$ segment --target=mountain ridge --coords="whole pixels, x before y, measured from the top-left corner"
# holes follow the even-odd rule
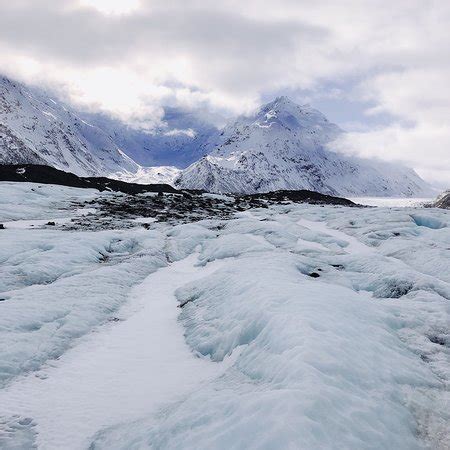
[[[204,120],[197,113],[173,107],[165,106],[161,125],[150,131],[132,128],[115,118],[102,114],[80,112],[80,114],[84,119],[105,131],[118,147],[140,165],[147,167],[173,166],[182,169],[187,167],[205,154],[205,147],[207,142],[220,132],[218,128]]]
[[[85,121],[61,104],[41,93],[29,88],[22,84],[0,75],[0,163],[35,163],[46,164],[81,175],[102,175],[125,171],[135,171],[140,167],[119,148],[104,131]]]
[[[309,105],[299,105],[283,95],[262,106],[251,114],[239,116],[220,130],[199,119],[198,115],[173,108],[166,111],[166,125],[152,134],[137,131],[118,121],[100,114],[84,114],[75,112],[43,93],[0,76],[0,164],[30,163],[48,165],[83,176],[108,176],[130,182],[169,182],[180,188],[199,189],[216,192],[254,193],[271,191],[305,189],[332,195],[355,196],[421,196],[431,194],[430,188],[413,170],[388,163],[347,156],[333,152],[327,146],[344,132],[321,113]],[[162,166],[144,168],[125,153],[142,151],[141,157],[151,159]]]

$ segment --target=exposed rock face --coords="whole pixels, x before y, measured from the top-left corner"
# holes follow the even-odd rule
[[[432,204],[431,206],[446,209],[450,209],[450,190],[447,190],[437,197],[437,198]]]
[[[175,193],[179,191],[167,184],[142,184],[130,183],[105,177],[80,177],[72,173],[59,170],[49,166],[41,165],[23,164],[25,165],[0,165],[0,181],[29,182],[58,185],[82,188],[97,189],[100,191],[113,191],[131,194],[150,192],[160,192]]]

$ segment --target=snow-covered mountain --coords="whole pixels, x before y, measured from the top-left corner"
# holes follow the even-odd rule
[[[178,187],[200,189],[216,192],[264,192],[282,189],[307,189],[329,194],[345,196],[421,196],[430,194],[429,186],[412,170],[383,162],[364,160],[335,153],[327,148],[328,144],[342,133],[339,127],[329,122],[324,115],[309,106],[299,106],[285,97],[280,97],[261,107],[254,115],[240,117],[221,131],[203,119],[199,114],[170,107],[165,108],[163,126],[151,133],[133,129],[118,120],[99,114],[90,114],[75,112],[42,92],[0,76],[0,164],[26,163],[45,164],[83,176],[106,175],[128,181],[145,183],[160,182],[174,182]],[[190,164],[185,170],[178,170]]]
[[[326,146],[343,132],[339,127],[329,122],[323,114],[307,105],[299,106],[286,97],[278,97],[274,101],[263,106],[253,115],[241,117],[225,128],[215,141],[210,140],[207,145],[211,150],[207,156],[203,157],[183,171],[176,183],[179,187],[201,189],[216,192],[264,192],[282,189],[307,189],[336,195],[409,196],[430,193],[430,187],[411,169],[387,163],[344,156],[328,150]]]
[[[110,175],[116,172],[135,172],[139,169],[139,165],[121,151],[115,142],[101,129],[88,123],[60,104],[43,94],[0,75],[0,164],[26,163],[45,164],[83,176],[98,175]]]

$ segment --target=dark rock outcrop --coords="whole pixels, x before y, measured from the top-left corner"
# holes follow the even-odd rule
[[[436,207],[446,209],[450,209],[450,190],[447,190],[439,196],[437,198],[431,205],[428,206],[432,207]]]
[[[101,191],[106,190],[134,194],[148,192],[162,192],[174,193],[179,192],[168,184],[153,184],[147,185],[127,182],[111,179],[104,177],[80,177],[72,173],[62,171],[46,165],[23,164],[21,165],[0,165],[0,181],[31,182],[46,184],[51,184],[82,188],[92,188]]]

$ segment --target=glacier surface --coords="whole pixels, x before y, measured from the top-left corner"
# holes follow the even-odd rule
[[[421,207],[357,208],[286,203],[242,211],[228,218],[210,218],[188,223],[169,223],[141,218],[112,217],[113,227],[90,229],[70,225],[96,212],[93,199],[106,196],[120,201],[120,194],[24,183],[0,183],[0,222],[6,225],[0,232],[0,448],[85,449],[209,449],[348,448],[447,449],[450,444],[450,255],[450,217],[448,211]],[[210,201],[231,202],[232,198],[213,196]],[[45,221],[60,218],[53,226]]]

